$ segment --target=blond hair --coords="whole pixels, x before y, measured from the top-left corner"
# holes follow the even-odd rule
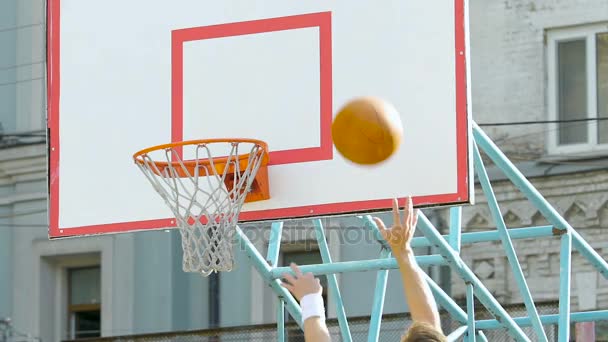
[[[447,340],[444,334],[440,332],[437,328],[427,323],[415,322],[401,338],[401,342],[446,342]]]

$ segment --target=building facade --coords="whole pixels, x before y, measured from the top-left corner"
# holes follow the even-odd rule
[[[604,258],[608,260],[608,236],[605,232],[608,199],[606,191],[607,167],[606,122],[601,120],[608,115],[608,4],[604,1],[537,1],[471,1],[471,28],[473,116],[476,123],[489,125],[482,127],[545,197]],[[536,302],[556,303],[559,283],[559,242],[557,238],[520,240],[514,244],[532,294]],[[461,255],[504,305],[523,302],[500,242],[464,246]],[[580,311],[607,308],[606,293],[608,283],[577,253],[573,253],[572,310]],[[496,170],[490,173],[505,222],[509,228],[548,224],[542,216],[502,174]],[[463,210],[463,224],[470,232],[495,228],[481,189],[476,188],[476,206]],[[452,295],[456,298],[465,298],[464,285],[455,280]],[[605,325],[597,324],[597,340],[606,340]],[[491,123],[508,123],[502,126]]]
[[[601,241],[606,203],[605,182],[606,153],[604,117],[608,114],[608,4],[602,1],[509,1],[502,3],[494,2],[472,1],[471,9],[472,75],[474,119],[478,123],[521,123],[525,124],[491,125],[483,127],[500,147],[551,203],[605,256],[605,243]],[[493,177],[495,190],[501,202],[504,218],[509,228],[543,224],[542,216],[497,172]],[[555,275],[553,240],[539,243],[548,250],[521,246],[522,265],[530,271],[532,277]],[[488,229],[492,224],[482,193],[478,189],[476,198],[479,205],[465,209],[463,221],[468,230]],[[601,288],[603,283],[599,280],[594,283]],[[471,262],[476,253],[470,250]],[[496,259],[495,266],[503,263]],[[596,302],[603,307],[608,303]],[[537,285],[545,286],[544,280]],[[513,288],[508,285],[498,287]]]
[[[48,241],[47,232],[47,193],[45,0],[7,0],[0,2],[0,234],[0,319],[10,317],[13,328],[48,341],[99,335],[109,336],[274,322],[276,300],[238,249],[235,271],[210,278],[181,272],[181,237],[173,230]],[[473,116],[548,199],[607,260],[608,236],[604,231],[608,221],[608,125],[602,119],[608,117],[608,2],[601,0],[528,0],[496,1],[470,0],[471,82]],[[515,246],[534,298],[539,302],[556,303],[559,272],[559,239],[518,240]],[[486,243],[463,247],[462,256],[504,305],[519,305],[522,301],[499,243]],[[325,219],[332,256],[335,260],[352,260],[378,257],[378,245],[366,236],[356,218]],[[608,283],[575,253],[573,265],[573,310],[608,309]],[[507,226],[520,227],[544,224],[542,217],[499,172],[490,172]],[[374,272],[341,274],[339,278],[348,316],[364,316],[370,313],[375,276]],[[285,229],[282,262],[317,263],[319,258],[309,222],[297,221]],[[465,208],[463,216],[465,231],[489,230],[494,227],[481,192],[476,190],[476,206]],[[391,270],[385,313],[406,311],[399,277]],[[457,299],[464,299],[464,287],[457,277],[439,269],[430,269],[431,274]],[[245,227],[259,250],[265,252],[268,226]],[[446,212],[438,209],[431,214],[438,223],[446,222]],[[332,292],[327,293],[329,316],[334,315]]]

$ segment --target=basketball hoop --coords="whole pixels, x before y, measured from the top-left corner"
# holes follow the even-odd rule
[[[183,253],[183,269],[187,272],[199,272],[206,276],[213,272],[230,271],[233,266],[233,252],[232,239],[242,206],[245,202],[269,199],[267,166],[268,160],[268,148],[265,142],[252,139],[205,139],[172,143],[148,148],[135,153],[133,157],[138,166],[175,215],[177,226],[181,232]]]

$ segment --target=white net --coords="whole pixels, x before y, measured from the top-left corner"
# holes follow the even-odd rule
[[[198,272],[206,276],[213,272],[230,271],[233,266],[233,235],[242,206],[265,156],[265,150],[261,144],[250,142],[223,141],[182,145],[154,150],[136,157],[136,163],[159,194],[174,213],[181,233],[183,252],[183,269],[187,272]],[[239,155],[239,150],[246,152]]]

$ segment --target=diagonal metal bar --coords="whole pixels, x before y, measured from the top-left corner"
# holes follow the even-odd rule
[[[385,299],[386,289],[389,270],[378,270],[376,277],[376,287],[374,293],[372,308],[370,319],[370,325],[368,335],[368,342],[377,342],[379,337],[383,310]],[[390,251],[384,247],[381,251],[380,258],[386,258],[390,257]]]
[[[471,283],[467,283],[466,286],[467,316],[468,320],[467,321],[467,336],[466,340],[469,342],[476,342],[475,323],[474,292],[474,288]]]
[[[535,305],[516,253],[497,201],[478,148],[476,144],[473,145],[474,161],[474,165],[485,196],[487,201],[488,206],[497,228],[502,244],[521,295],[525,305],[528,316],[532,318],[533,327],[537,336],[539,341],[547,342],[548,340],[540,320],[538,312]]]
[[[283,221],[280,221],[271,223],[271,228],[269,240],[269,243],[266,260],[271,267],[277,267],[280,250],[282,235]],[[277,342],[285,342],[285,315],[284,311],[285,305],[284,301],[280,298],[278,298],[276,317],[277,319]]]
[[[571,234],[567,230],[561,237],[560,260],[560,277],[559,300],[559,321],[558,342],[568,342],[570,338],[570,299],[571,277],[571,262],[572,240]]]
[[[597,252],[593,250],[574,229],[570,225],[546,200],[532,184],[512,163],[500,150],[483,131],[477,124],[473,123],[473,132],[475,141],[479,146],[494,163],[543,215],[556,228],[562,230],[570,230],[573,241],[573,245],[583,256],[587,258],[594,267],[608,280],[608,264]]]
[[[368,342],[377,342],[379,338],[383,310],[385,299],[386,289],[388,277],[388,270],[385,269],[377,271],[376,280],[376,286],[372,305],[372,309],[370,317],[370,325],[368,335]],[[382,246],[380,258],[390,258],[391,254],[390,247],[382,237],[378,228],[369,214],[364,216],[359,216],[365,223],[365,225],[374,235],[376,239]]]
[[[352,342],[352,338],[343,302],[335,274],[326,275],[329,287],[334,296],[336,306],[337,316],[343,341]],[[316,235],[322,260],[326,264],[331,264],[332,260],[327,243],[322,223],[320,219],[314,219],[313,224],[315,228]]]
[[[286,289],[281,286],[280,281],[271,277],[271,268],[241,229],[237,225],[236,229],[236,237],[241,246],[245,249],[246,254],[251,261],[253,266],[263,278],[268,285],[270,286],[277,296],[285,302],[285,306],[290,314],[301,328],[303,328],[301,320],[302,319],[300,306],[299,305],[294,298]]]
[[[439,250],[441,255],[447,260],[448,264],[454,271],[458,273],[465,282],[471,282],[474,286],[474,292],[476,296],[485,307],[500,321],[502,326],[507,329],[510,335],[520,341],[530,341],[518,325],[514,321],[483,284],[474,274],[439,233],[423,213],[419,213],[418,227],[423,233]]]

